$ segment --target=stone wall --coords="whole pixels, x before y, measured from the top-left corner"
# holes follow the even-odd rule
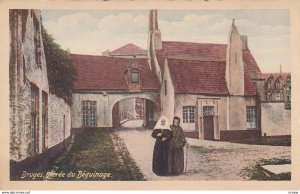
[[[272,103],[262,103],[261,106],[261,125],[262,135],[266,134],[268,136],[291,135],[291,110],[289,109],[285,109],[285,104],[282,102],[274,103],[276,102]]]
[[[47,75],[46,63],[43,46],[41,31],[41,20],[40,11],[36,10],[10,10],[10,29],[11,41],[10,50],[11,48],[9,69],[10,73],[10,121],[11,125],[10,130],[11,137],[10,150],[10,158],[16,161],[20,161],[35,154],[38,154],[42,152],[42,143],[41,145],[42,134],[40,131],[42,128],[42,117],[40,116],[42,111],[42,102],[38,103],[37,129],[38,153],[33,153],[31,149],[31,126],[30,122],[31,114],[30,104],[31,88],[32,83],[38,90],[38,100],[41,101],[42,97],[42,92],[49,93],[49,89]],[[38,48],[39,50],[39,58],[37,63],[36,57]],[[38,43],[39,48],[35,47]]]
[[[58,98],[58,97],[50,93],[49,98],[49,113],[48,111],[49,117],[49,133],[48,135],[49,139],[49,143],[48,147],[50,148],[61,142],[62,142],[66,139],[71,135],[71,113],[70,106],[67,104],[65,102],[62,98]]]
[[[11,161],[17,162],[19,166],[27,166],[40,161],[35,161],[34,158],[39,158],[38,160],[49,161],[44,157],[51,157],[49,150],[63,142],[63,115],[65,115],[65,138],[70,137],[70,107],[61,99],[50,94],[48,81],[46,61],[44,51],[41,30],[42,28],[40,10],[10,10],[10,38],[11,42],[10,47],[9,77],[10,91],[10,157]],[[48,97],[47,100],[48,108],[46,112],[45,148],[43,146],[43,119],[42,115],[43,109],[42,104],[43,94]],[[32,150],[32,139],[33,133],[31,119],[32,115],[36,117],[35,121],[36,149]],[[31,109],[31,93],[33,88],[35,88],[36,94],[36,110],[33,115]],[[56,153],[64,151],[56,148]]]

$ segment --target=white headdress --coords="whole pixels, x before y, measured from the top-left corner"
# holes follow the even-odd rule
[[[161,116],[159,120],[157,122],[154,128],[155,129],[166,129],[171,130],[170,127],[168,120],[165,116]],[[163,120],[164,122],[161,121]]]

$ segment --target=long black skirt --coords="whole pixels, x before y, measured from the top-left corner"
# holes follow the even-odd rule
[[[170,174],[170,156],[169,141],[165,141],[156,140],[154,148],[153,155],[152,169],[155,174],[161,176],[165,176],[169,174]]]
[[[184,169],[184,153],[183,148],[172,148],[171,151],[171,174],[174,175],[182,173]]]

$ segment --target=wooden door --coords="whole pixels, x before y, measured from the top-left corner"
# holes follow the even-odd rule
[[[114,106],[112,111],[113,127],[119,127],[121,126],[120,123],[119,103],[118,101]]]
[[[207,140],[214,140],[214,129],[213,116],[204,116],[204,139]]]

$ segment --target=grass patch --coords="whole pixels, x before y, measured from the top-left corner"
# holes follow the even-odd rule
[[[44,169],[44,177],[35,179],[36,180],[58,180],[77,181],[75,180],[99,181],[138,180],[144,180],[143,175],[130,155],[125,145],[120,147],[121,143],[116,134],[110,129],[87,129],[82,133],[76,135],[75,142],[70,151],[58,157],[48,169]],[[59,176],[63,174],[65,176]]]
[[[267,137],[255,138],[251,138],[242,140],[230,141],[233,143],[249,144],[256,145],[262,145],[279,146],[291,146],[291,137],[289,136],[277,136],[272,137]]]
[[[291,180],[291,172],[287,172],[278,174],[276,174],[267,170],[262,167],[264,165],[274,165],[287,164],[291,164],[291,160],[287,159],[283,159],[274,158],[270,159],[263,159],[257,162],[254,166],[245,168],[243,171],[244,176],[250,179],[251,180],[257,180],[261,181],[270,180],[276,181],[283,180]]]

